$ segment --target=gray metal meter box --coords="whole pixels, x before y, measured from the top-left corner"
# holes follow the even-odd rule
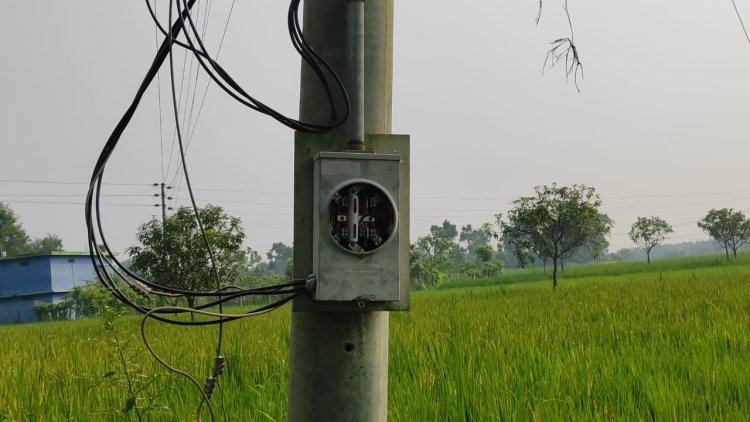
[[[398,219],[400,178],[399,174],[400,156],[396,154],[385,154],[350,152],[320,152],[314,158],[313,251],[313,271],[317,278],[314,299],[321,301],[396,301],[400,300],[399,259],[399,240]]]

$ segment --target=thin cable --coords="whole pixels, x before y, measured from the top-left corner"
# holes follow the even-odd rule
[[[207,405],[211,419],[214,422],[215,418],[213,407],[207,394],[199,383],[192,375],[169,364],[157,354],[148,341],[145,329],[146,324],[151,314],[160,310],[160,308],[155,308],[145,314],[141,322],[140,331],[141,329],[141,336],[145,346],[154,359],[167,369],[188,379],[192,385],[194,385],[202,397],[201,404],[197,410],[197,420],[201,421],[200,411],[204,401]]]
[[[70,197],[85,198],[85,195],[79,194],[0,194],[0,197]],[[146,194],[104,194],[103,197],[122,197],[139,198],[148,197],[152,199],[153,195]]]
[[[732,3],[737,16],[749,45],[750,45],[750,37],[745,26],[742,18],[737,7],[735,0],[731,0]]]
[[[303,291],[291,297],[284,299],[273,304],[262,307],[250,312],[242,314],[226,314],[203,311],[191,308],[179,307],[163,307],[155,308],[144,314],[140,327],[142,339],[147,349],[154,359],[167,369],[188,379],[200,392],[202,398],[197,410],[197,414],[198,420],[201,420],[201,410],[204,403],[209,409],[211,420],[215,420],[213,409],[208,392],[204,390],[198,382],[192,375],[173,366],[166,362],[153,348],[149,343],[145,328],[146,324],[149,319],[158,319],[155,314],[164,312],[171,313],[193,313],[201,315],[224,319],[228,316],[237,319],[264,314],[275,310],[285,303],[303,293]]]
[[[91,183],[89,182],[60,181],[29,180],[8,179],[0,179],[0,182],[7,183],[41,184],[66,185],[87,185]],[[121,183],[109,182],[105,185],[114,186],[151,186],[151,184],[143,183]]]
[[[2,202],[21,204],[34,204],[57,205],[74,205],[79,206],[83,204],[80,202],[74,202],[52,201],[4,201]],[[151,208],[154,206],[149,204],[118,203],[106,203],[101,205],[112,206],[137,207],[142,207]]]
[[[216,283],[217,290],[221,289],[221,282],[217,267],[215,255],[205,230],[194,195],[186,161],[186,155],[179,120],[179,112],[175,92],[174,72],[172,40],[170,38],[169,64],[170,66],[170,76],[173,99],[173,106],[175,118],[176,130],[183,172],[185,181],[196,220],[208,254],[212,273]],[[221,346],[223,337],[223,324],[219,323],[219,328],[218,339],[216,351],[216,356],[220,355]],[[170,23],[172,19],[173,4],[170,0]],[[223,312],[223,305],[219,303],[219,313]],[[190,20],[190,13],[185,14],[179,13],[180,16],[187,16]],[[185,8],[189,11],[187,3],[185,2]],[[183,19],[183,28],[184,26],[184,17]]]
[[[189,149],[197,127],[197,123],[200,118],[207,96],[208,91],[213,80],[209,78],[206,84],[196,118],[187,140],[186,150]],[[218,59],[222,49],[232,14],[235,4],[235,0],[233,0],[231,4],[217,50],[216,57]],[[177,171],[171,183],[175,188],[175,193],[173,201],[179,197],[181,191],[182,173]],[[204,34],[205,36],[207,22],[210,9],[206,11],[206,15],[204,23]],[[207,10],[209,5],[213,2],[207,2]]]
[[[160,149],[162,184],[165,182],[164,155],[163,129],[162,108],[161,95],[160,72],[157,72],[157,100],[159,116],[159,127]],[[158,30],[154,28],[154,36],[155,44],[157,51],[159,47],[158,38]]]
[[[349,116],[350,107],[348,95],[342,81],[330,65],[314,52],[306,42],[300,29],[298,11],[300,0],[291,0],[288,16],[288,26],[293,45],[305,62],[309,65],[320,81],[324,92],[330,106],[330,116],[327,124],[314,124],[293,119],[282,114],[251,96],[209,55],[201,38],[198,33],[190,14],[180,15],[184,26],[190,29],[193,35],[189,35],[187,29],[184,34],[186,38],[187,44],[175,41],[176,44],[192,52],[200,64],[217,85],[235,100],[248,107],[271,117],[294,130],[311,133],[325,133],[336,127],[340,126]],[[336,106],[326,74],[331,76],[344,101],[344,114],[339,117]],[[156,17],[150,2],[146,0],[147,7],[157,27],[166,35],[166,32]],[[196,47],[193,37],[200,48]]]

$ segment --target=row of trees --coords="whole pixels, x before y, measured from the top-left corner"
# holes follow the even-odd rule
[[[729,253],[730,249],[735,257],[737,250],[747,243],[750,238],[750,220],[743,212],[729,208],[721,209],[711,209],[704,218],[697,223],[698,227],[715,240],[725,251],[728,260],[730,256]],[[650,255],[653,248],[666,240],[673,231],[672,227],[660,217],[638,217],[637,221],[633,224],[629,233],[630,239],[646,252],[648,263],[651,259]]]
[[[496,217],[496,225],[500,230],[494,235],[503,239],[503,244],[509,245],[521,268],[538,259],[545,263],[550,260],[552,264],[553,289],[557,286],[558,264],[562,269],[564,260],[580,255],[596,258],[607,250],[608,243],[606,239],[614,222],[599,210],[602,203],[594,188],[583,185],[561,186],[554,184],[550,186],[535,187],[535,195],[514,200],[513,207],[504,218],[500,213]],[[723,247],[728,259],[730,248],[733,254],[750,239],[750,221],[741,211],[725,208],[712,210],[697,224]],[[663,242],[673,231],[672,227],[660,217],[638,217],[631,227],[629,234],[630,239],[646,252],[647,260],[650,264],[652,249]]]
[[[447,220],[440,225],[433,225],[427,235],[419,237],[410,250],[411,280],[417,286],[431,286],[443,283],[452,275],[473,278],[499,276],[504,264],[514,258],[518,266],[524,267],[536,262],[551,263],[553,288],[558,285],[558,269],[564,269],[565,261],[591,261],[606,252],[613,220],[599,210],[602,202],[594,188],[583,185],[561,186],[553,185],[536,187],[532,196],[518,198],[506,216],[498,214],[494,225],[488,223],[476,228],[469,224],[459,229]],[[239,219],[226,214],[221,207],[209,205],[198,211],[216,262],[215,271],[203,235],[200,231],[192,209],[183,207],[163,221],[153,219],[140,227],[137,233],[138,245],[127,249],[133,269],[149,279],[166,286],[186,290],[208,290],[229,284],[253,287],[277,281],[282,278],[291,276],[292,248],[280,242],[274,243],[263,262],[258,252],[242,246],[246,236]],[[697,225],[724,247],[727,258],[750,239],[750,221],[742,212],[731,209],[712,209]],[[62,250],[62,241],[54,235],[32,241],[26,234],[12,210],[0,202],[0,251],[6,255]],[[631,227],[628,237],[645,252],[650,264],[652,249],[664,242],[673,231],[672,227],[660,217],[638,217]]]
[[[432,225],[429,234],[420,237],[411,245],[410,264],[412,282],[419,287],[438,285],[448,280],[451,275],[475,278],[499,275],[505,263],[512,257],[521,268],[536,262],[551,264],[553,288],[558,285],[558,272],[569,261],[589,262],[606,252],[613,220],[599,210],[603,203],[594,188],[583,185],[562,186],[554,185],[535,188],[534,195],[517,199],[506,216],[498,214],[494,225],[486,224],[476,228],[469,224],[459,228],[446,219],[441,225]],[[163,285],[186,290],[204,290],[217,287],[205,244],[191,209],[182,208],[163,222],[153,220],[141,226],[137,235],[140,245],[128,249],[134,268],[145,276]],[[291,276],[292,248],[281,243],[275,243],[266,255],[266,263],[255,250],[241,248],[246,236],[238,218],[226,215],[220,207],[209,205],[199,211],[217,262],[217,272],[220,284],[237,284],[253,286],[276,280],[283,275]],[[734,253],[750,236],[750,222],[741,212],[728,209],[710,211],[698,225],[718,241],[727,252],[731,249]],[[651,251],[666,240],[674,229],[660,217],[638,217],[631,227],[629,237],[646,252],[647,262],[651,262]]]
[[[16,214],[7,204],[0,202],[0,257],[21,255],[35,253],[45,253],[64,249],[63,248],[62,240],[55,234],[47,234],[44,238],[31,239],[23,228]]]

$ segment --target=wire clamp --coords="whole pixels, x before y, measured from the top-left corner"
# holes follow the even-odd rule
[[[314,293],[316,285],[317,280],[317,276],[314,274],[309,274],[305,281],[305,290],[310,294]]]
[[[226,365],[226,361],[225,357],[221,355],[217,355],[215,358],[215,364],[213,370],[213,377],[217,378],[224,372]]]
[[[226,366],[226,362],[225,357],[221,355],[216,355],[212,375],[206,378],[204,386],[204,391],[207,397],[210,399],[215,388],[216,383],[219,377],[223,372]]]
[[[212,376],[210,376],[206,378],[204,386],[204,391],[207,397],[210,399],[212,395],[216,382],[216,378]]]

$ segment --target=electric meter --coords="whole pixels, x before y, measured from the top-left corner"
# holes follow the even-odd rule
[[[357,254],[366,254],[377,250],[387,242],[396,228],[397,214],[393,200],[385,189],[368,181],[363,180],[351,182],[333,193],[328,210],[328,218],[329,228],[332,238],[346,251]]]
[[[342,152],[321,152],[314,159],[315,177],[314,181],[313,250],[313,271],[317,278],[314,299],[328,301],[399,301],[399,286],[398,196],[400,156],[394,154],[385,154]]]

